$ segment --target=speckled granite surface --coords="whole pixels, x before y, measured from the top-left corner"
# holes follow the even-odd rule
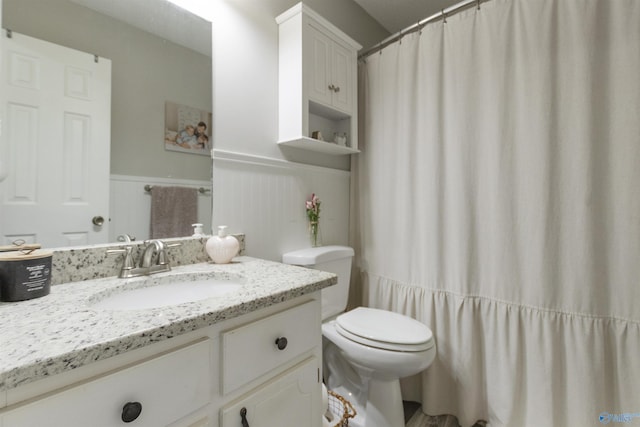
[[[0,376],[0,391],[12,388],[160,341],[232,318],[318,290],[336,283],[336,276],[329,273],[246,257],[237,257],[232,264],[220,265],[205,263],[176,267],[170,272],[130,279],[104,278],[53,286],[48,296],[16,303],[0,303]],[[167,307],[132,311],[115,311],[93,308],[92,304],[122,290],[173,282],[177,279],[187,281],[199,280],[205,277],[239,277],[247,282],[238,290],[225,296]]]
[[[51,281],[52,285],[114,276],[118,276],[123,260],[123,254],[108,254],[106,250],[124,247],[125,243],[119,244],[97,245],[78,248],[68,248],[54,249],[52,262],[53,268]],[[171,266],[187,265],[197,263],[208,262],[209,258],[205,250],[206,241],[210,236],[199,238],[194,237],[161,239],[167,244],[180,244],[180,246],[171,247],[166,250],[167,256]],[[134,259],[138,260],[145,246],[143,242],[132,242]],[[240,244],[240,256],[244,255],[245,241],[245,234],[233,234]]]

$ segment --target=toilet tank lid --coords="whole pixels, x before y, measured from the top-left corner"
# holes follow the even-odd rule
[[[325,262],[352,257],[354,256],[354,251],[352,247],[333,245],[335,246],[326,246],[303,249],[285,253],[282,258],[282,262],[286,264],[300,265],[304,266],[309,265],[314,265]]]

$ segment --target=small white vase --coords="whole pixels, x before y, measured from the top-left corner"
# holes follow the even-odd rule
[[[239,242],[235,237],[227,235],[226,230],[227,226],[218,226],[218,235],[210,237],[207,241],[205,248],[208,254],[215,264],[224,264],[228,263],[238,254],[239,248]]]

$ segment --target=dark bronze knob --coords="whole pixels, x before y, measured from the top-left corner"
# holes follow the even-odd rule
[[[122,411],[122,415],[121,417],[123,422],[129,423],[137,419],[141,413],[142,409],[141,403],[137,402],[127,402],[123,407]]]
[[[247,410],[244,406],[240,411],[241,421],[242,427],[250,427],[248,422],[246,418],[247,412]]]
[[[287,346],[288,342],[286,337],[280,337],[276,339],[275,343],[276,345],[279,350],[284,350]]]

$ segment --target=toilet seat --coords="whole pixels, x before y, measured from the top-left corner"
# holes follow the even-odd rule
[[[349,340],[368,346],[392,351],[413,352],[425,351],[434,346],[433,335],[430,329],[422,323],[409,317],[389,311],[362,307],[357,308],[342,314],[336,318],[335,326],[338,333]]]

